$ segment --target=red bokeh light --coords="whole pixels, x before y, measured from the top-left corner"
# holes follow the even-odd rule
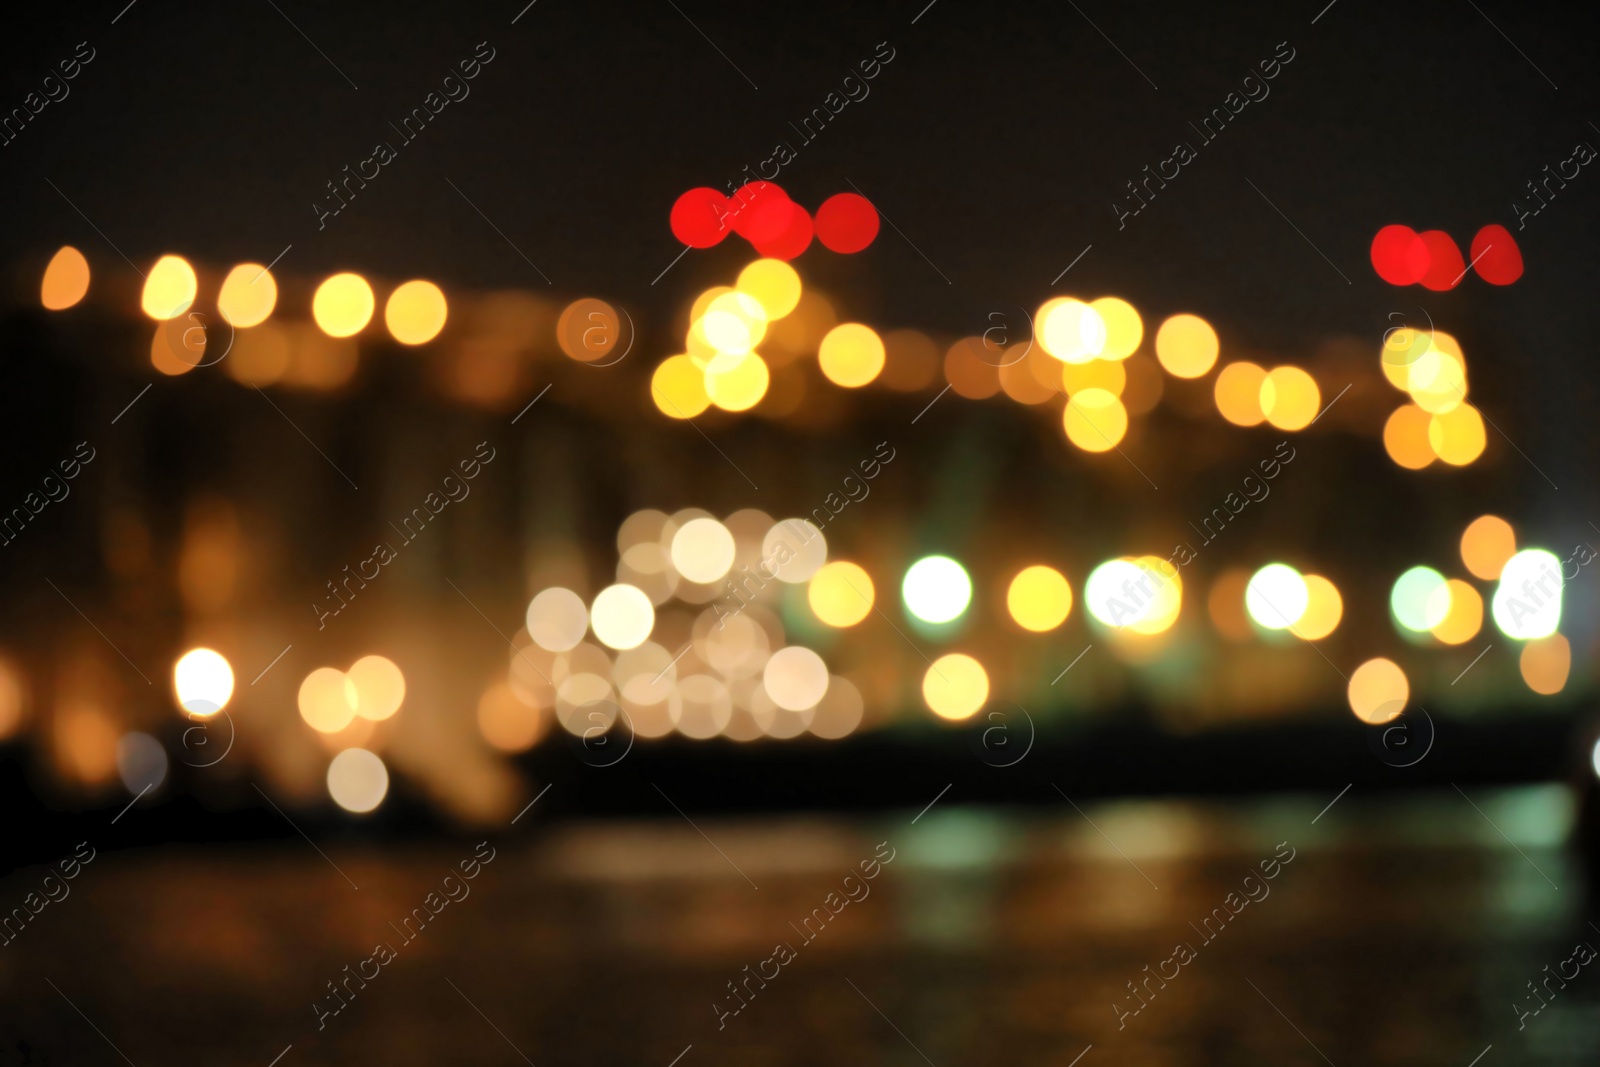
[[[864,197],[854,193],[841,193],[828,198],[818,209],[815,218],[816,238],[831,251],[848,254],[858,252],[870,245],[877,235],[880,227],[879,216],[872,204]]]
[[[753,242],[756,251],[763,256],[785,260],[791,260],[804,252],[811,242],[814,232],[812,217],[800,205],[790,203],[791,214],[785,230],[773,240]]]
[[[1419,236],[1426,246],[1429,258],[1428,266],[1421,280],[1422,286],[1434,291],[1445,291],[1454,288],[1465,272],[1466,263],[1455,241],[1445,231],[1429,230]]]
[[[1411,227],[1397,224],[1382,227],[1373,239],[1370,253],[1372,265],[1379,276],[1391,285],[1402,286],[1414,284],[1422,280],[1429,267],[1430,257],[1428,245]]]
[[[749,182],[735,193],[731,201],[732,213],[728,219],[734,231],[755,245],[777,240],[790,226],[792,202],[784,190],[774,183],[762,181]]]
[[[684,193],[675,201],[670,214],[670,226],[675,237],[684,244],[697,248],[707,248],[716,245],[727,236],[729,229],[723,218],[730,212],[730,202],[723,194],[709,187],[697,187]]]
[[[1481,228],[1471,243],[1471,255],[1475,270],[1486,282],[1496,285],[1510,285],[1523,275],[1524,265],[1520,250],[1513,236],[1502,225],[1492,224]]]

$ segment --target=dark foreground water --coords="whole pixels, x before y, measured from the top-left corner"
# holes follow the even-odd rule
[[[1552,788],[1374,797],[1352,792],[1319,817],[1331,796],[1281,796],[1244,804],[1149,802],[1068,806],[1051,815],[964,809],[951,803],[859,821],[832,817],[540,825],[537,807],[512,828],[452,844],[317,849],[303,838],[252,848],[192,847],[96,854],[70,882],[44,882],[45,868],[27,868],[0,882],[0,906],[24,906],[31,891],[61,892],[0,949],[0,1064],[107,1064],[422,1064],[934,1064],[1070,1064],[1586,1065],[1600,1062],[1600,963],[1579,945],[1600,946],[1577,868],[1560,849],[1572,817],[1565,792]]]

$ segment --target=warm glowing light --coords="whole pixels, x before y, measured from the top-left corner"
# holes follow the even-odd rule
[[[590,610],[590,623],[596,637],[609,648],[620,650],[635,648],[649,637],[655,621],[654,607],[648,596],[635,586],[620,583],[608,587],[596,595]]]
[[[1319,575],[1304,575],[1304,582],[1307,592],[1306,609],[1290,629],[1295,636],[1308,641],[1320,640],[1333,632],[1341,620],[1343,607],[1342,598],[1336,586],[1328,579]]]
[[[1276,368],[1265,376],[1259,390],[1259,405],[1268,422],[1276,428],[1292,431],[1303,429],[1316,417],[1320,404],[1320,392],[1314,378],[1299,367],[1285,366]]]
[[[1001,387],[997,367],[987,357],[990,350],[981,337],[967,337],[957,341],[947,350],[943,366],[944,374],[954,393],[968,399],[984,399],[994,395]]]
[[[340,338],[352,336],[360,332],[369,322],[374,312],[375,300],[372,290],[364,278],[354,273],[339,273],[328,278],[319,285],[313,297],[313,318],[320,329],[329,336]]]
[[[1396,409],[1389,417],[1384,426],[1383,439],[1386,452],[1395,463],[1407,469],[1419,470],[1434,462],[1437,456],[1430,442],[1430,416],[1418,406],[1407,404]]]
[[[1548,637],[1557,631],[1561,619],[1563,581],[1558,558],[1547,550],[1531,548],[1516,552],[1505,564],[1491,602],[1491,612],[1496,625],[1509,639],[1526,640]]]
[[[971,580],[964,568],[952,558],[937,555],[921,558],[908,569],[902,582],[902,596],[907,612],[925,622],[937,624],[949,622],[959,617],[967,609],[972,593]]]
[[[712,517],[693,518],[676,530],[671,543],[670,554],[675,569],[686,579],[703,584],[713,583],[724,577],[733,565],[736,549],[734,537],[724,524]]]
[[[503,752],[514,753],[527,750],[542,736],[549,722],[544,713],[519,699],[509,683],[501,681],[489,687],[481,696],[477,708],[477,720],[480,732],[488,744]]]
[[[562,352],[570,358],[581,363],[595,363],[605,359],[620,341],[622,334],[622,319],[611,304],[593,297],[583,297],[569,303],[558,316],[556,327],[557,342]]]
[[[1268,373],[1256,364],[1248,362],[1235,362],[1224,367],[1218,376],[1214,386],[1214,398],[1219,411],[1226,420],[1236,425],[1247,427],[1258,425],[1266,418],[1261,405],[1263,387]]]
[[[1483,618],[1483,599],[1473,586],[1459,579],[1450,579],[1447,583],[1447,593],[1434,595],[1449,600],[1445,617],[1430,630],[1433,636],[1443,643],[1453,645],[1462,643],[1475,637],[1481,629]]]
[[[330,796],[341,808],[356,814],[364,814],[377,808],[385,798],[389,784],[388,772],[381,758],[369,751],[359,748],[350,748],[342,751],[331,760],[327,773],[327,786]]]
[[[1120,398],[1124,391],[1127,381],[1126,365],[1121,362],[1100,359],[1084,363],[1053,364],[1060,367],[1060,381],[1062,390],[1071,396],[1089,389],[1099,389]]]
[[[1374,725],[1380,725],[1393,720],[1402,712],[1409,697],[1409,685],[1402,669],[1391,660],[1384,658],[1375,658],[1360,665],[1350,676],[1347,691],[1348,700],[1352,711],[1361,721]]]
[[[1543,695],[1555,695],[1565,687],[1571,667],[1571,646],[1565,637],[1558,633],[1541,639],[1530,641],[1523,647],[1519,661],[1520,671],[1525,682],[1533,692]]]
[[[265,321],[273,312],[278,295],[276,281],[266,267],[252,263],[243,263],[232,268],[223,281],[217,300],[218,313],[227,322],[237,328],[254,327]]]
[[[1208,610],[1214,626],[1228,640],[1240,642],[1252,639],[1255,633],[1245,608],[1245,599],[1251,574],[1240,568],[1229,568],[1216,578],[1207,596]]]
[[[1072,604],[1071,588],[1065,577],[1054,568],[1044,565],[1033,565],[1023,569],[1012,579],[1007,594],[1007,608],[1013,620],[1024,629],[1034,632],[1047,632],[1060,626],[1069,615]]]
[[[1510,232],[1503,225],[1491,224],[1481,228],[1472,241],[1470,250],[1472,267],[1488,284],[1501,286],[1511,284],[1521,277],[1524,267],[1519,247]]]
[[[213,715],[228,703],[234,689],[234,675],[226,658],[216,651],[206,648],[196,648],[186,653],[176,662],[173,672],[173,684],[179,706],[191,714],[203,717]]]
[[[1064,362],[1075,363],[1086,362],[1099,356],[1106,349],[1108,333],[1107,326],[1093,306],[1071,298],[1054,298],[1041,306],[1035,318],[1035,329],[1038,341],[1047,353]]]
[[[1256,624],[1271,631],[1292,628],[1306,613],[1310,600],[1310,592],[1306,580],[1296,569],[1285,564],[1273,563],[1259,569],[1250,579],[1245,594],[1246,610]]]
[[[726,220],[733,206],[725,195],[713,188],[699,187],[688,190],[679,196],[670,211],[669,224],[674,236],[686,245],[697,248],[713,247],[732,232]]]
[[[369,655],[357,660],[346,673],[346,678],[355,691],[356,697],[354,707],[356,715],[367,720],[380,721],[390,718],[398,711],[406,696],[406,684],[403,674],[397,665],[382,655]]]
[[[1396,581],[1390,594],[1390,607],[1396,622],[1406,629],[1419,633],[1429,632],[1443,621],[1450,612],[1451,590],[1443,575],[1428,566],[1416,566],[1406,571]]]
[[[1128,426],[1128,413],[1118,397],[1103,388],[1087,388],[1071,395],[1063,411],[1063,427],[1069,441],[1078,448],[1090,452],[1103,452],[1114,448],[1125,436]]]
[[[325,734],[336,733],[349,725],[356,716],[357,693],[343,671],[330,667],[323,667],[312,671],[302,682],[298,692],[297,702],[300,715],[313,729]]]
[[[721,369],[708,369],[705,375],[705,391],[712,402],[721,409],[734,412],[745,411],[759,403],[766,394],[770,384],[770,373],[766,363],[758,354],[752,352],[740,358],[732,366]]]
[[[1153,634],[1166,630],[1175,622],[1181,605],[1181,584],[1174,566],[1159,558],[1147,557],[1115,559],[1101,564],[1092,570],[1084,585],[1084,606],[1094,619],[1114,629],[1126,628],[1138,633]]]
[[[669,357],[657,366],[651,380],[651,397],[659,411],[674,419],[690,419],[704,412],[712,403],[705,387],[705,374],[686,353]]]
[[[174,255],[165,255],[158,260],[147,275],[141,297],[141,307],[145,314],[158,321],[174,318],[188,309],[194,301],[198,286],[194,270],[184,258]]]
[[[828,379],[838,385],[850,388],[860,387],[874,380],[882,370],[885,362],[885,349],[882,341],[870,327],[857,323],[845,323],[831,329],[823,339],[818,354],[821,370]]]
[[[776,523],[766,534],[762,542],[761,557],[767,568],[785,583],[796,584],[810,580],[827,560],[827,542],[820,529],[807,519],[791,518]]]
[[[1466,263],[1456,242],[1446,232],[1438,230],[1422,231],[1419,236],[1426,246],[1429,262],[1420,280],[1425,288],[1435,291],[1446,291],[1455,287],[1466,273]]]
[[[857,564],[846,561],[833,561],[821,567],[809,582],[807,593],[808,602],[815,616],[826,625],[837,628],[846,628],[860,623],[872,610],[875,597],[874,585],[866,571]]]
[[[831,251],[847,254],[858,252],[870,245],[879,231],[879,215],[868,199],[855,193],[838,193],[825,200],[818,208],[815,220],[815,228],[818,241]]]
[[[792,711],[803,711],[814,707],[825,695],[829,682],[829,674],[826,664],[816,652],[802,646],[789,646],[776,651],[767,661],[762,673],[763,688],[778,707]]]
[[[21,674],[11,662],[0,658],[0,739],[10,737],[22,726],[27,710],[25,685]]]
[[[951,653],[940,657],[930,665],[924,676],[922,686],[923,697],[929,709],[942,718],[955,721],[967,719],[977,712],[988,699],[989,687],[988,677],[982,665],[971,656],[960,653]]]
[[[735,356],[749,354],[765,335],[768,319],[763,306],[755,297],[742,292],[731,291],[718,296],[710,302],[704,314],[696,321],[696,330],[717,352]]]
[[[425,280],[412,280],[404,283],[395,289],[386,302],[384,315],[387,328],[396,340],[407,345],[421,345],[433,339],[443,330],[448,314],[446,298],[441,289],[433,283]]]
[[[565,652],[577,646],[582,640],[588,628],[589,616],[587,607],[577,593],[562,587],[553,587],[542,591],[530,601],[525,614],[525,625],[532,639],[539,647],[552,652]]]
[[[1179,378],[1198,378],[1208,373],[1217,361],[1220,345],[1216,332],[1203,318],[1192,314],[1179,314],[1170,317],[1163,322],[1156,336],[1155,347],[1158,360],[1169,373]]]
[[[1432,348],[1432,333],[1409,327],[1397,327],[1386,332],[1381,353],[1381,367],[1386,378],[1398,389],[1408,390],[1410,386],[1410,369]]]
[[[1106,338],[1100,357],[1105,360],[1121,361],[1138,350],[1143,338],[1143,323],[1137,311],[1130,303],[1115,297],[1103,297],[1091,302],[1090,306],[1099,316],[1105,326]]]
[[[1477,409],[1470,404],[1462,403],[1449,412],[1431,415],[1428,426],[1428,441],[1433,451],[1446,463],[1457,466],[1468,465],[1481,455],[1486,445],[1486,436],[1484,422]]]
[[[1370,259],[1375,270],[1382,279],[1392,285],[1407,286],[1421,281],[1428,268],[1431,258],[1427,245],[1412,228],[1398,224],[1391,224],[1381,228],[1375,236],[1370,249]]]
[[[1469,572],[1479,579],[1490,581],[1498,579],[1506,563],[1516,552],[1516,539],[1514,530],[1507,521],[1494,515],[1484,515],[1473,521],[1463,533],[1460,544],[1461,557]]]
[[[61,310],[72,307],[81,301],[87,293],[90,282],[90,269],[86,259],[75,247],[68,245],[58,250],[48,263],[42,279],[40,292],[42,306],[49,310]]]
[[[788,315],[798,305],[802,291],[802,284],[798,273],[787,263],[781,260],[766,258],[751,263],[740,272],[736,285],[737,290],[754,298],[760,305],[767,319],[776,320]]]

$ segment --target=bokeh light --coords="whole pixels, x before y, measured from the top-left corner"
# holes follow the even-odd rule
[[[1514,530],[1506,520],[1491,514],[1486,514],[1474,520],[1464,531],[1460,543],[1461,557],[1469,572],[1479,579],[1489,581],[1498,580],[1506,562],[1516,553],[1516,539]]]
[[[857,323],[843,323],[830,330],[823,339],[818,354],[821,370],[828,379],[838,385],[850,388],[862,387],[874,380],[883,369],[886,357],[884,343],[870,327]]]
[[[1088,389],[1100,389],[1120,398],[1126,386],[1127,378],[1126,365],[1122,362],[1099,359],[1085,363],[1069,363],[1055,364],[1060,370],[1059,378],[1061,390],[1071,396]]]
[[[1350,674],[1347,690],[1348,703],[1357,718],[1368,724],[1380,725],[1391,721],[1401,714],[1409,697],[1409,685],[1403,670],[1388,658],[1374,658],[1363,663]]]
[[[1047,632],[1060,626],[1069,615],[1072,604],[1072,590],[1067,580],[1057,569],[1044,565],[1032,565],[1023,569],[1012,579],[1007,592],[1007,609],[1012,619],[1020,626],[1032,632]]]
[[[1306,608],[1290,629],[1295,636],[1308,641],[1320,640],[1333,632],[1341,621],[1343,609],[1343,600],[1336,586],[1328,579],[1319,575],[1303,575],[1307,595]]]
[[[1470,404],[1462,403],[1451,411],[1430,416],[1427,433],[1430,446],[1436,455],[1446,463],[1457,466],[1468,465],[1481,455],[1486,445],[1486,436],[1484,422],[1477,409]]]
[[[720,243],[731,231],[725,220],[731,208],[729,199],[714,188],[698,187],[682,193],[674,203],[669,215],[670,230],[679,241],[693,248],[708,248]]]
[[[661,362],[652,375],[651,386],[652,401],[661,412],[674,419],[690,419],[704,412],[712,404],[705,385],[705,374],[686,353],[669,357]]]
[[[816,652],[803,646],[789,646],[774,652],[765,665],[762,676],[763,688],[778,707],[792,711],[801,711],[812,708],[823,699],[829,685],[829,673],[826,664]]]
[[[761,556],[770,571],[782,582],[796,584],[810,580],[827,561],[827,543],[822,531],[808,519],[791,518],[777,522],[766,534],[762,541]]]
[[[234,266],[225,277],[217,298],[218,313],[226,322],[237,328],[249,328],[259,325],[270,316],[275,308],[278,294],[276,280],[266,267],[252,263],[244,263]]]
[[[346,272],[333,275],[322,282],[314,293],[312,308],[313,317],[318,327],[329,336],[337,338],[350,337],[360,332],[369,322],[374,312],[375,300],[371,287],[359,274]]]
[[[48,263],[41,281],[40,296],[42,306],[49,310],[63,310],[74,306],[82,300],[87,293],[90,282],[90,269],[86,258],[74,246],[66,245],[59,249]]]
[[[525,626],[531,638],[540,648],[553,652],[564,652],[578,646],[587,631],[589,622],[588,609],[581,597],[572,590],[562,587],[553,587],[541,591],[530,601],[525,614]]]
[[[1398,408],[1388,418],[1383,429],[1383,441],[1386,452],[1395,463],[1406,469],[1419,470],[1428,466],[1438,458],[1429,438],[1431,416],[1419,407],[1408,403]]]
[[[633,648],[644,642],[650,635],[655,619],[654,606],[647,595],[635,586],[619,583],[608,587],[595,596],[590,611],[590,624],[597,639],[610,648],[620,650]]]
[[[989,691],[989,679],[982,665],[974,658],[963,653],[949,653],[938,658],[926,670],[922,684],[922,693],[928,708],[941,718],[954,721],[970,718],[987,702]]]
[[[719,370],[708,370],[705,374],[705,390],[708,397],[718,408],[732,412],[745,411],[759,403],[766,394],[770,384],[770,373],[766,363],[758,354],[751,352],[738,359],[733,365]]]
[[[1569,642],[1563,635],[1556,633],[1543,638],[1530,641],[1523,647],[1519,659],[1520,672],[1524,681],[1533,692],[1543,695],[1555,695],[1565,687],[1571,667],[1571,650]]]
[[[1214,397],[1218,410],[1227,421],[1242,427],[1256,426],[1266,418],[1262,408],[1262,393],[1268,372],[1254,363],[1241,361],[1226,365],[1219,374],[1214,385]]]
[[[815,217],[816,239],[831,251],[847,254],[859,252],[869,246],[878,234],[880,226],[878,213],[869,200],[855,193],[840,193],[826,199],[818,208]]]
[[[416,346],[432,340],[443,330],[448,314],[447,302],[444,294],[435,283],[420,279],[405,282],[392,292],[385,305],[385,323],[391,335],[402,344]]]
[[[841,560],[825,563],[810,580],[807,591],[809,607],[819,620],[830,627],[843,628],[853,626],[863,621],[872,610],[875,598],[875,588],[868,573],[856,563]]]
[[[1220,343],[1215,331],[1206,320],[1196,315],[1186,313],[1174,315],[1165,320],[1158,330],[1155,342],[1157,358],[1168,373],[1180,378],[1198,378],[1209,372],[1216,362],[1220,351]]]
[[[128,732],[118,740],[116,748],[116,762],[118,774],[125,788],[131,793],[140,795],[159,786],[166,779],[169,763],[166,751],[158,740],[148,734],[140,732]]]
[[[152,267],[146,278],[141,296],[141,308],[150,318],[160,321],[174,318],[189,309],[196,297],[198,285],[194,270],[182,256],[164,255]]]
[[[365,814],[377,808],[385,798],[389,784],[388,770],[379,756],[363,748],[350,748],[342,751],[331,760],[327,773],[327,786],[330,797],[342,808],[356,814]]]
[[[1100,357],[1105,360],[1122,361],[1137,351],[1143,339],[1143,323],[1136,309],[1126,301],[1116,297],[1102,297],[1091,302],[1090,306],[1100,318],[1105,327],[1106,337]]]
[[[1106,324],[1092,306],[1072,298],[1054,298],[1041,306],[1035,318],[1036,339],[1048,354],[1063,362],[1080,363],[1096,358],[1106,349],[1108,333]]]
[[[302,719],[319,733],[332,734],[344,729],[356,718],[357,693],[344,672],[332,667],[322,667],[312,671],[303,680],[297,694],[297,706]]]
[[[1446,579],[1435,569],[1424,566],[1416,566],[1406,570],[1395,582],[1390,593],[1390,608],[1396,622],[1405,629],[1418,633],[1428,633],[1446,619],[1450,611],[1451,591]]]
[[[735,538],[724,524],[714,518],[704,517],[690,520],[678,529],[673,536],[670,549],[672,563],[683,577],[702,584],[713,583],[723,578],[733,566],[735,555]]]
[[[1071,394],[1063,411],[1063,428],[1068,439],[1074,446],[1089,452],[1103,452],[1116,448],[1128,430],[1127,410],[1116,395],[1102,388],[1087,388]]]
[[[1543,549],[1531,548],[1516,552],[1505,564],[1491,602],[1491,613],[1496,625],[1509,639],[1526,640],[1548,637],[1557,631],[1561,618],[1563,587],[1560,561],[1555,555]]]
[[[1291,431],[1303,429],[1316,417],[1320,404],[1320,390],[1311,375],[1299,367],[1284,366],[1273,369],[1262,381],[1259,392],[1259,406],[1267,421],[1276,428]]]
[[[203,717],[213,715],[228,703],[234,688],[234,677],[230,664],[222,654],[208,648],[196,648],[187,652],[176,661],[173,671],[173,686],[179,706],[191,714]]]
[[[525,751],[537,742],[548,726],[548,718],[541,710],[522,701],[508,682],[500,680],[486,689],[478,702],[476,716],[480,733],[488,744],[503,752],[514,753]]]
[[[1445,616],[1430,631],[1435,638],[1445,644],[1453,645],[1462,643],[1475,637],[1481,629],[1484,609],[1482,597],[1473,586],[1459,579],[1449,579],[1446,584],[1448,590],[1440,597],[1448,602]]]
[[[357,660],[346,673],[346,678],[355,693],[354,711],[359,717],[373,721],[381,721],[390,718],[400,709],[406,694],[406,684],[402,671],[392,660],[380,655],[369,655]]]
[[[1381,228],[1374,237],[1370,250],[1370,259],[1375,272],[1390,285],[1407,286],[1421,281],[1429,266],[1430,257],[1427,245],[1411,227],[1392,223]]]
[[[921,558],[907,570],[902,583],[902,598],[907,611],[920,621],[936,624],[949,622],[959,617],[966,609],[971,599],[972,585],[966,570],[955,560],[946,556],[935,555]]]
[[[802,292],[801,280],[797,272],[787,263],[778,259],[763,258],[748,265],[739,274],[736,285],[737,291],[747,294],[758,302],[769,320],[781,319],[795,309],[799,302]]]
[[[1307,581],[1298,570],[1286,564],[1274,563],[1260,568],[1250,577],[1245,594],[1246,610],[1256,624],[1268,630],[1282,630],[1292,628],[1305,614],[1311,600]]]
[[[1487,283],[1499,286],[1512,284],[1522,276],[1524,267],[1522,255],[1515,239],[1503,225],[1491,224],[1481,228],[1471,243],[1470,252],[1473,268]]]

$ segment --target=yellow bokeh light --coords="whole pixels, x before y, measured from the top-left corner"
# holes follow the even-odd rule
[[[369,655],[357,660],[346,674],[346,678],[355,691],[356,697],[354,708],[356,715],[368,720],[379,721],[392,717],[399,709],[405,698],[406,686],[404,677],[399,667],[387,658],[380,655]]]
[[[438,335],[444,327],[448,314],[446,298],[438,286],[431,282],[419,279],[406,282],[395,289],[385,304],[385,323],[391,334],[397,341],[407,345],[418,345],[426,343]]]
[[[768,319],[763,307],[754,297],[742,292],[731,291],[718,296],[710,302],[704,314],[695,320],[694,330],[718,352],[736,356],[748,354],[765,336]]]
[[[1431,347],[1408,368],[1406,389],[1416,404],[1431,413],[1443,413],[1453,410],[1465,400],[1467,393],[1465,362],[1456,356],[1441,350],[1436,345]]]
[[[320,329],[329,336],[340,338],[352,336],[360,332],[369,323],[375,308],[375,299],[371,288],[364,278],[354,273],[339,273],[328,278],[319,285],[313,297],[313,318]]]
[[[1126,386],[1127,372],[1122,362],[1101,359],[1083,363],[1059,363],[1061,388],[1070,396],[1087,389],[1101,389],[1120,399]]]
[[[1320,640],[1333,632],[1341,621],[1343,607],[1342,598],[1336,586],[1324,576],[1307,574],[1303,576],[1307,597],[1305,610],[1290,628],[1290,632],[1304,640],[1313,641]]]
[[[1262,394],[1267,372],[1256,364],[1242,361],[1229,364],[1220,371],[1214,386],[1214,397],[1218,410],[1227,421],[1242,427],[1256,426],[1266,418],[1262,408]]]
[[[1389,331],[1385,334],[1380,362],[1384,375],[1396,389],[1407,390],[1409,386],[1410,367],[1429,350],[1432,340],[1431,334],[1409,327],[1401,327]]]
[[[191,319],[187,324],[174,321],[157,326],[151,344],[151,364],[158,371],[169,376],[177,376],[192,370],[204,361],[208,332],[205,327]]]
[[[670,543],[670,558],[678,573],[690,581],[705,584],[716,582],[728,573],[735,561],[736,547],[734,536],[723,523],[714,518],[704,516],[691,519],[676,529]]]
[[[165,255],[159,258],[146,277],[141,297],[141,308],[146,315],[159,321],[173,318],[188,310],[196,297],[198,285],[194,270],[182,256]]]
[[[754,298],[760,304],[769,320],[779,319],[789,314],[798,305],[802,292],[801,280],[798,274],[788,263],[778,259],[764,258],[751,263],[740,272],[736,285],[737,290]]]
[[[1060,572],[1046,565],[1032,565],[1019,572],[1009,585],[1007,595],[1007,609],[1013,620],[1024,629],[1034,632],[1047,632],[1060,626],[1069,615],[1073,600],[1070,584]]]
[[[668,357],[658,366],[652,376],[651,387],[652,400],[661,412],[675,419],[689,419],[700,414],[710,406],[711,400],[706,390],[704,373],[686,353]]]
[[[1155,340],[1156,355],[1162,366],[1172,375],[1182,378],[1197,378],[1207,374],[1216,363],[1220,349],[1220,342],[1214,329],[1201,317],[1186,313],[1171,316],[1162,323]]]
[[[1259,405],[1268,422],[1276,428],[1292,431],[1303,429],[1316,417],[1320,404],[1320,390],[1311,375],[1299,367],[1284,366],[1273,369],[1263,380],[1259,390]]]
[[[700,293],[692,305],[689,320],[691,324],[703,317],[713,301],[722,296],[736,291],[732,286],[715,286]]]
[[[1520,672],[1525,682],[1533,692],[1543,695],[1554,695],[1564,689],[1570,671],[1571,661],[1570,644],[1564,636],[1557,633],[1544,638],[1533,640],[1524,645],[1519,660]]]
[[[234,688],[234,676],[227,659],[216,651],[206,648],[196,648],[185,653],[175,664],[173,672],[174,691],[180,706],[192,715],[204,717],[214,714],[228,703]]]
[[[1434,637],[1443,643],[1454,645],[1470,640],[1478,634],[1483,623],[1484,605],[1481,595],[1473,586],[1459,579],[1449,579],[1445,586],[1445,591],[1430,598],[1430,603],[1447,599],[1448,605],[1444,616],[1430,631]]]
[[[41,282],[40,296],[43,307],[50,310],[62,310],[78,304],[87,293],[90,282],[90,269],[86,259],[75,247],[68,245],[58,250],[48,263]]]
[[[1064,362],[1081,363],[1097,358],[1105,349],[1107,342],[1107,326],[1093,306],[1072,298],[1052,298],[1041,306],[1034,320],[1036,339],[1048,354]]]
[[[1133,565],[1150,578],[1149,582],[1153,589],[1153,600],[1138,609],[1138,617],[1127,625],[1127,629],[1146,635],[1154,635],[1170,629],[1177,619],[1182,605],[1182,582],[1177,567],[1168,560],[1155,556],[1142,556],[1132,560]]]
[[[1418,406],[1407,404],[1396,409],[1389,417],[1384,426],[1383,439],[1386,452],[1395,463],[1407,469],[1418,470],[1426,467],[1438,458],[1429,440],[1430,416]]]
[[[1506,520],[1491,514],[1481,516],[1468,525],[1461,538],[1460,549],[1463,562],[1473,576],[1486,581],[1498,580],[1505,563],[1517,552],[1515,531]]]
[[[815,616],[826,625],[837,628],[846,628],[860,623],[872,611],[875,599],[875,589],[870,577],[864,569],[855,563],[841,560],[830,562],[821,567],[810,580],[807,591],[808,602]]]
[[[297,702],[300,715],[309,726],[321,733],[332,734],[344,729],[355,719],[358,694],[343,671],[330,667],[324,667],[311,671],[302,682],[298,692]]]
[[[766,394],[770,384],[770,372],[762,357],[753,352],[746,355],[730,368],[706,371],[704,375],[704,389],[711,402],[721,409],[733,412],[745,411],[759,403]]]
[[[643,643],[649,636],[655,622],[654,606],[647,595],[635,586],[619,583],[608,587],[595,596],[590,609],[590,624],[597,639],[610,648],[618,650],[631,649]]]
[[[326,778],[329,795],[341,808],[356,814],[364,814],[377,808],[386,796],[389,784],[388,772],[381,758],[366,749],[349,748],[338,753],[330,763]]]
[[[830,675],[826,664],[816,652],[803,646],[788,646],[777,651],[769,658],[763,668],[762,683],[767,694],[778,707],[791,711],[805,711],[814,707],[825,695],[829,685]]]
[[[1143,323],[1137,311],[1130,303],[1115,297],[1103,297],[1091,302],[1090,306],[1099,316],[1105,327],[1106,337],[1100,356],[1103,360],[1121,361],[1136,352],[1143,339]]]
[[[1409,697],[1409,685],[1403,670],[1391,660],[1384,658],[1375,658],[1360,665],[1350,676],[1346,694],[1352,711],[1361,721],[1374,725],[1386,724],[1401,714]]]
[[[969,718],[979,710],[988,699],[989,687],[988,677],[982,665],[971,656],[960,653],[951,653],[940,657],[931,664],[925,674],[922,684],[923,697],[929,709],[941,718],[957,721]]]
[[[1463,403],[1448,412],[1432,415],[1429,420],[1427,433],[1430,446],[1437,456],[1446,463],[1456,466],[1468,465],[1482,454],[1486,444],[1486,434],[1483,420],[1477,409],[1470,404]]]
[[[265,321],[273,313],[278,295],[276,281],[266,267],[251,263],[243,263],[232,268],[224,280],[217,299],[218,312],[225,321],[237,328],[253,327]]]
[[[1091,388],[1077,392],[1070,397],[1063,413],[1063,425],[1066,435],[1072,444],[1085,451],[1102,452],[1114,448],[1125,436],[1128,426],[1127,412],[1118,397],[1105,389]]]
[[[885,348],[877,333],[867,326],[857,323],[845,323],[831,329],[822,340],[818,355],[821,370],[828,379],[838,385],[850,388],[861,387],[874,380],[882,370],[885,362]]]

